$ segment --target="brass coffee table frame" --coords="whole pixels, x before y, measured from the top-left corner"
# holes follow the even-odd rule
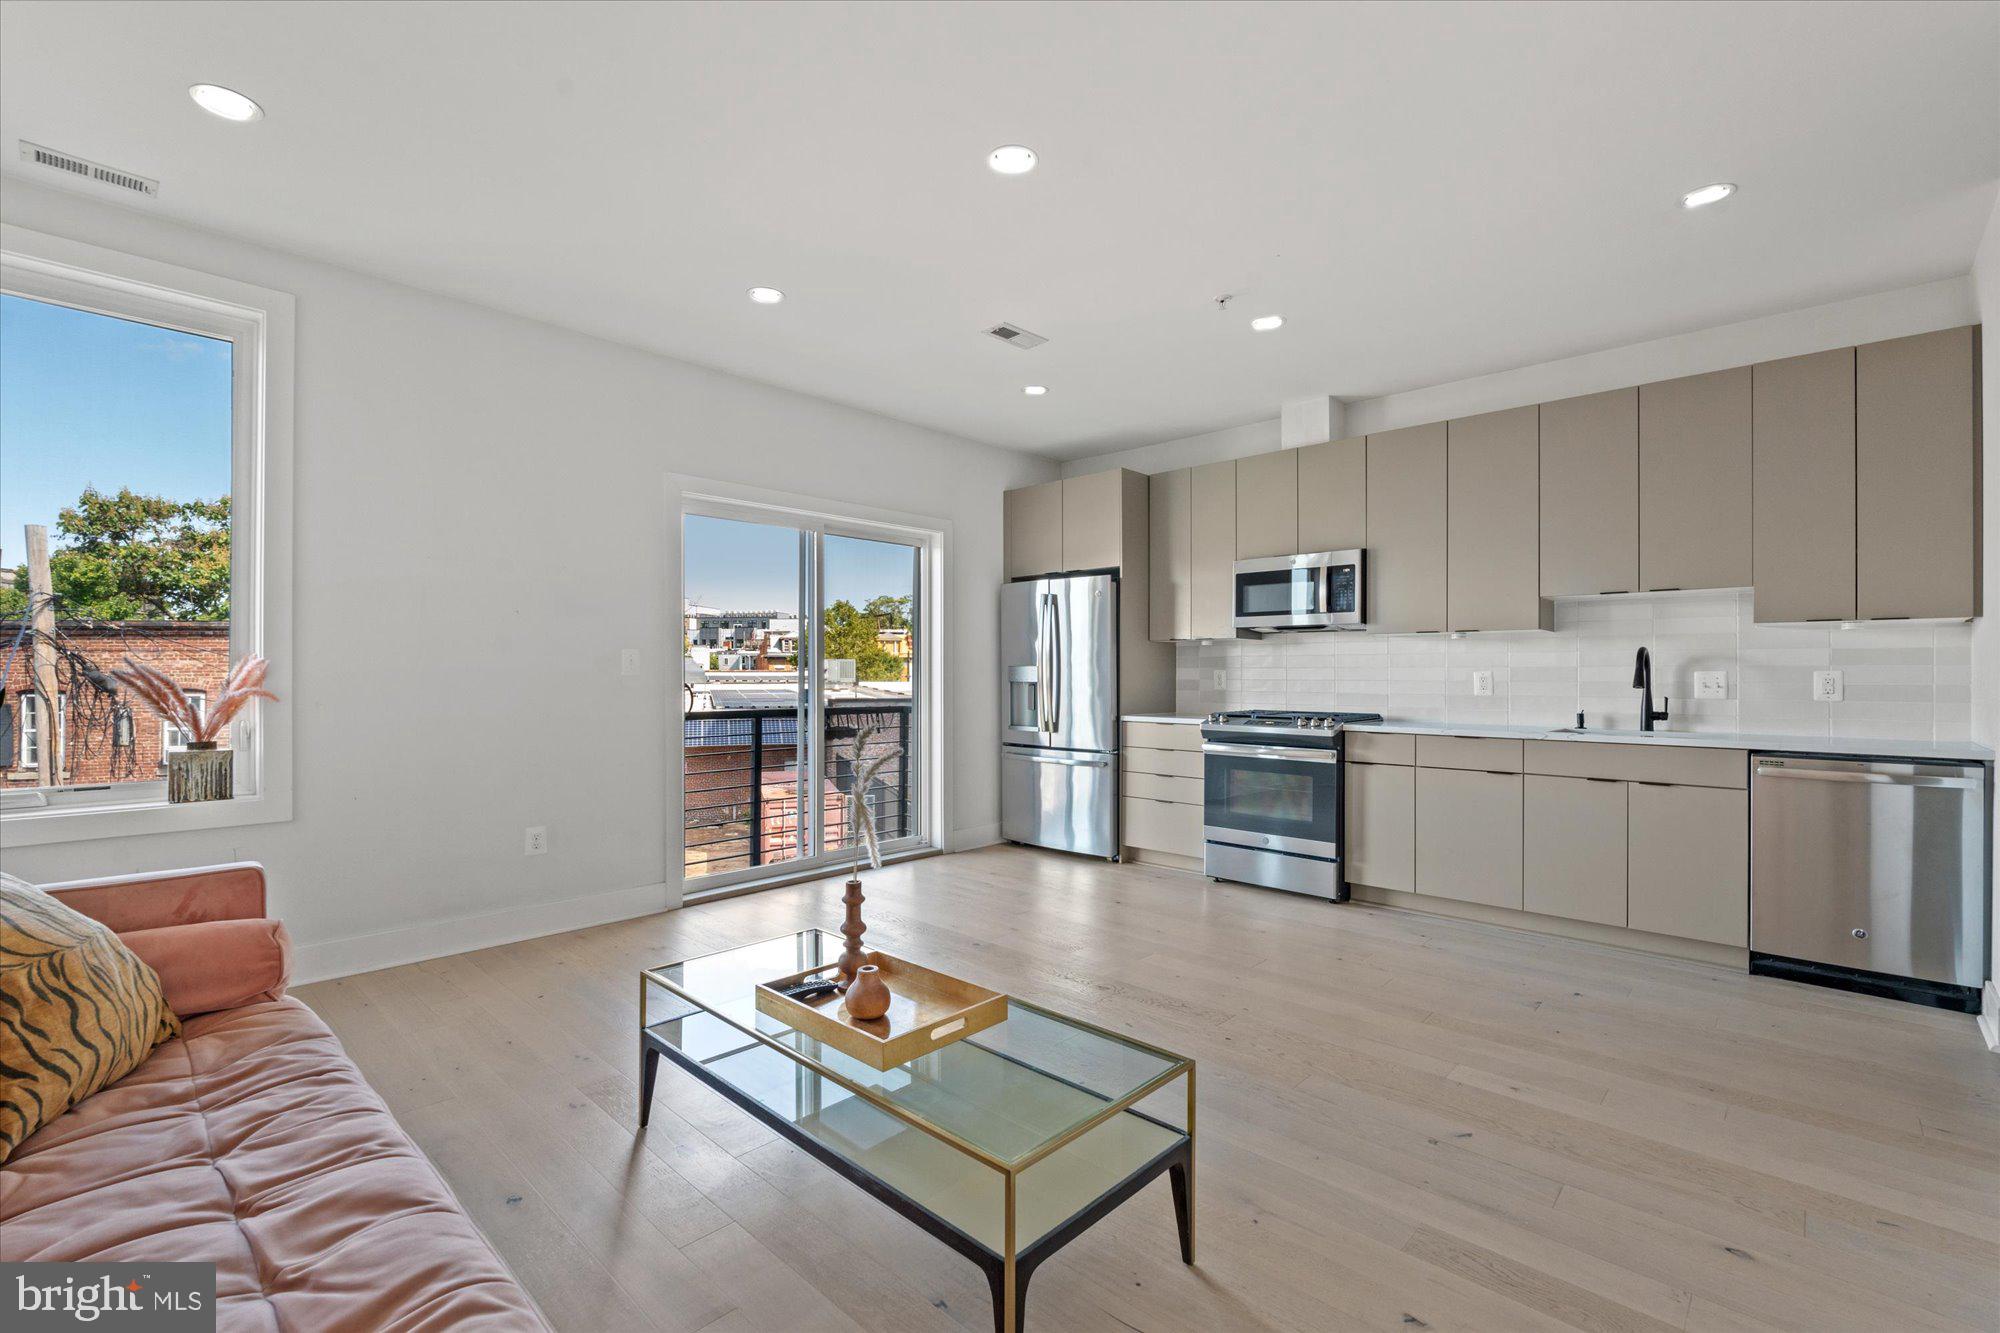
[[[1029,1277],[1043,1261],[1163,1173],[1169,1176],[1183,1261],[1192,1266],[1195,1253],[1194,1195],[1196,1112],[1196,1072],[1194,1060],[1095,1024],[1009,996],[1009,1004],[1168,1061],[1169,1068],[1023,1156],[1009,1162],[766,1033],[734,1019],[665,976],[664,969],[715,955],[701,955],[640,972],[640,1126],[646,1127],[662,1055],[778,1133],[981,1266],[990,1281],[997,1333],[1021,1333],[1024,1327],[1024,1296]],[[648,1013],[648,985],[655,985],[888,1114],[1003,1176],[1003,1249],[999,1252],[776,1114],[669,1041],[652,1033]],[[1017,1247],[1018,1181],[1026,1170],[1118,1115],[1128,1112],[1179,1135],[1179,1140],[1025,1248]],[[1133,1108],[1183,1075],[1186,1081],[1186,1126],[1184,1131]],[[1094,1096],[1103,1095],[984,1045],[986,1052]]]

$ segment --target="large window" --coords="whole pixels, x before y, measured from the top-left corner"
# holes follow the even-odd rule
[[[690,506],[681,526],[684,671],[682,871],[693,891],[726,887],[778,871],[850,864],[864,854],[864,831],[871,830],[885,854],[933,844],[930,752],[933,738],[927,619],[936,536],[894,525],[800,514],[796,509],[710,502]]]
[[[219,691],[233,663],[252,652],[273,657],[273,680],[288,683],[288,621],[268,595],[290,573],[283,521],[289,484],[289,297],[7,227],[0,236],[0,830],[8,845],[289,817],[288,732],[269,705],[240,713],[221,739],[236,751],[236,801],[202,812],[164,809],[166,756],[187,742],[110,674],[132,661],[158,670],[204,701]]]

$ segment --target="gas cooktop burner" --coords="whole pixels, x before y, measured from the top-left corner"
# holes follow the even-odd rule
[[[1260,709],[1214,712],[1206,718],[1209,725],[1275,727],[1305,729],[1324,729],[1351,724],[1382,722],[1384,717],[1378,713],[1356,712],[1328,712]]]

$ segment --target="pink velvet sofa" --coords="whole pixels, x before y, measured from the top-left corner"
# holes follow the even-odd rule
[[[0,1261],[199,1261],[216,1263],[218,1327],[228,1330],[547,1330],[538,1311],[320,1019],[287,993],[291,946],[281,924],[266,917],[262,867],[238,864],[149,876],[42,886],[69,906],[108,925],[160,974],[168,1003],[184,1021],[184,1036],[157,1048],[143,1066],[26,1139],[0,1171]]]

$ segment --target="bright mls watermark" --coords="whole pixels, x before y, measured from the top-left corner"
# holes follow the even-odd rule
[[[108,1330],[144,1330],[148,1333],[213,1333],[217,1326],[215,1303],[216,1267],[203,1263],[0,1263],[0,1324],[12,1333],[41,1333],[45,1330],[74,1330],[80,1327]]]

